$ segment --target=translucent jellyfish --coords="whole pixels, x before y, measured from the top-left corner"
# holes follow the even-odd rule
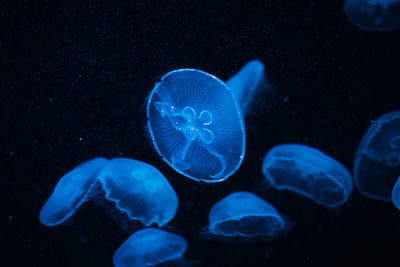
[[[344,9],[347,16],[351,22],[363,29],[369,31],[386,31],[395,30],[400,28],[400,0],[347,0],[344,5]]]
[[[79,207],[86,199],[97,181],[98,174],[101,169],[106,163],[108,159],[102,158],[95,158],[81,164],[63,176],[56,185],[52,193],[41,209],[39,216],[39,219],[41,223],[47,226],[54,226],[60,224],[69,218]]]
[[[152,228],[148,228],[136,232],[133,234],[118,248],[113,257],[113,262],[115,267],[132,267],[153,266],[158,264],[167,263],[167,262],[172,264],[183,259],[183,255],[187,248],[187,243],[183,238],[175,234]]]
[[[392,201],[396,207],[396,208],[400,210],[400,177],[399,177],[396,182],[394,187],[392,191]]]
[[[239,107],[230,89],[218,78],[202,71],[193,69],[178,69],[170,72],[163,76],[151,92],[147,106],[148,129],[155,148],[164,161],[179,173],[198,181],[215,182],[223,181],[235,172],[239,167],[244,157],[245,151],[245,134],[243,117]]]
[[[239,104],[243,114],[247,116],[249,113],[254,100],[254,97],[257,91],[266,86],[266,79],[264,71],[264,66],[262,62],[258,60],[252,60],[247,63],[233,76],[226,81],[227,86],[231,89]]]
[[[353,169],[355,182],[356,186],[363,195],[372,198],[385,201],[391,201],[391,195],[393,187],[396,182],[397,178],[400,174],[400,111],[395,111],[386,114],[378,118],[368,129],[361,141],[355,155]]]
[[[264,159],[262,169],[267,181],[274,187],[280,190],[285,189],[292,191],[307,197],[324,206],[333,207],[340,205],[347,201],[351,194],[353,186],[351,175],[342,164],[317,149],[303,145],[297,144],[285,144],[273,147],[267,154]]]
[[[285,223],[283,219],[278,213],[274,207],[254,194],[247,192],[235,192],[222,199],[213,206],[209,214],[209,223],[208,230],[210,234],[230,237],[233,236],[249,237],[264,236],[273,236],[284,229]]]
[[[114,202],[118,210],[124,213],[132,220],[138,220],[147,225],[155,223],[161,226],[169,222],[175,215],[178,205],[178,197],[166,178],[154,167],[146,163],[132,159],[122,158],[115,158],[108,161],[102,169],[98,177],[100,183],[107,199]]]

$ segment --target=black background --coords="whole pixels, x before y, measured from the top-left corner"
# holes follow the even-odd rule
[[[165,229],[183,236],[189,244],[185,257],[212,266],[284,266],[289,264],[318,266],[353,262],[361,264],[377,261],[384,266],[397,265],[400,235],[400,213],[392,204],[372,200],[362,196],[355,189],[349,202],[333,211],[296,194],[265,188],[261,168],[262,158],[273,145],[291,142],[303,143],[317,148],[340,161],[350,170],[357,144],[373,119],[399,107],[400,57],[400,31],[378,33],[362,31],[348,21],[343,11],[343,1],[246,1],[240,4],[227,1],[71,1],[0,1],[0,64],[1,142],[5,149],[1,153],[1,179],[3,194],[1,239],[6,248],[2,258],[3,266],[112,266],[112,254],[129,235],[117,225],[105,209],[87,202],[64,226],[49,228],[38,223],[38,212],[60,177],[81,162],[97,156],[109,158],[123,156],[151,163],[167,177],[179,196],[179,208],[176,216]],[[145,107],[146,98],[158,76],[173,69],[188,67],[204,70],[224,80],[231,77],[246,61],[259,58],[265,65],[268,81],[278,89],[278,96],[273,100],[260,97],[256,110],[246,118],[247,144],[245,160],[239,170],[223,183],[202,184],[179,175],[160,159],[149,143],[144,127],[146,122]],[[235,242],[201,239],[198,230],[208,224],[208,211],[216,201],[237,190],[248,190],[267,200],[291,221],[291,227],[287,234],[271,241]]]

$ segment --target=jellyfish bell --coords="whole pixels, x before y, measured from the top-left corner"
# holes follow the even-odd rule
[[[344,6],[344,10],[347,16],[352,23],[356,25],[362,29],[369,31],[388,31],[395,30],[400,28],[400,1],[396,0],[346,0]]]
[[[138,220],[148,226],[154,223],[161,227],[169,222],[175,216],[178,205],[178,198],[174,190],[167,180],[156,168],[149,164],[137,160],[125,158],[115,158],[108,161],[104,166],[98,176],[98,179],[106,199],[114,203],[117,210],[130,220]]]
[[[72,216],[82,203],[86,201],[89,195],[95,186],[101,168],[107,163],[107,159],[99,157],[87,161],[81,164],[63,176],[58,182],[50,196],[43,206],[39,214],[39,219],[41,223],[47,226],[52,226],[59,225]]]
[[[392,201],[396,208],[400,210],[400,175],[399,177],[393,188],[392,193]]]
[[[339,162],[317,149],[303,145],[297,144],[286,144],[273,147],[267,154],[264,159],[262,169],[266,179],[270,185],[279,190],[290,190],[313,200],[317,203],[329,207],[336,207],[346,202],[350,197],[353,187],[353,182],[350,174],[346,168]]]
[[[155,149],[165,162],[169,164],[174,170],[183,175],[197,181],[210,182],[217,182],[225,180],[237,170],[243,161],[245,150],[245,135],[243,115],[230,89],[220,80],[214,76],[200,70],[192,69],[178,69],[170,72],[163,76],[160,82],[156,84],[149,97],[147,107],[148,131]]]
[[[354,157],[353,166],[353,174],[356,186],[363,195],[377,200],[388,201],[392,201],[392,190],[400,173],[400,111],[393,111],[383,115],[373,122],[364,135],[358,147]]]
[[[259,237],[273,237],[279,235],[286,229],[286,223],[284,219],[272,205],[255,195],[248,192],[235,192],[218,201],[211,209],[209,213],[209,224],[206,229],[202,229],[202,234],[206,237],[211,237],[211,236],[252,238]]]
[[[275,88],[270,85],[267,81],[265,74],[265,69],[264,65],[261,61],[257,60],[251,60],[244,65],[238,72],[227,80],[226,83],[233,93],[240,106],[241,110],[245,117],[251,113],[259,97],[268,94],[265,98],[271,99],[271,98],[275,92]],[[264,101],[263,106],[269,106],[273,103],[269,103],[266,105]]]
[[[181,236],[158,229],[152,228],[149,228],[140,230],[131,235],[117,250],[114,254],[113,259],[113,263],[115,267],[132,267],[153,266],[161,264],[185,262],[183,255],[187,248],[187,242]]]

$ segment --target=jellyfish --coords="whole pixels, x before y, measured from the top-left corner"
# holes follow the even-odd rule
[[[155,149],[165,162],[171,166],[177,172],[196,181],[211,182],[219,182],[225,180],[237,170],[243,161],[245,150],[245,139],[244,120],[240,109],[230,89],[218,78],[200,70],[192,69],[178,69],[170,72],[163,76],[151,92],[147,105],[148,130]]]
[[[169,263],[173,264],[182,260],[183,259],[183,255],[187,248],[187,244],[184,238],[178,235],[167,232],[159,229],[147,228],[136,232],[133,234],[118,248],[113,257],[113,263],[115,267],[132,267],[153,266],[158,264]]]
[[[261,61],[257,60],[252,60],[247,63],[233,76],[226,81],[227,86],[231,89],[234,95],[240,106],[241,110],[245,117],[250,113],[255,97],[256,93],[263,87],[267,87],[266,85],[267,83],[264,71],[264,65]]]
[[[359,27],[365,30],[370,31],[386,31],[395,30],[400,28],[400,0],[347,0],[344,5],[344,10],[346,14],[350,21]]]
[[[392,201],[396,207],[396,208],[400,210],[400,175],[396,182],[392,191]]]
[[[329,207],[335,207],[342,204],[347,201],[351,194],[353,186],[351,175],[345,167],[340,163],[317,149],[303,145],[297,144],[284,144],[273,147],[267,154],[264,159],[262,169],[268,183],[274,187],[280,190],[284,189],[292,191],[307,197],[313,200],[317,203]]]
[[[373,122],[364,135],[355,154],[353,165],[354,178],[356,186],[361,193],[366,196],[375,199],[385,201],[391,201],[392,197],[392,190],[400,173],[400,111],[393,111],[382,116]]]
[[[176,193],[167,180],[156,168],[149,164],[137,160],[125,158],[115,158],[108,161],[102,169],[98,176],[98,179],[105,194],[105,198],[115,203],[116,208],[122,213],[127,215],[129,219],[141,221],[144,225],[150,225],[153,223],[162,226],[169,222],[175,215],[178,205],[178,199]]]
[[[39,219],[41,223],[47,226],[53,226],[58,225],[70,218],[86,199],[96,183],[99,172],[108,160],[100,157],[92,159],[81,164],[63,176],[58,182],[50,196],[43,206],[39,214]]]
[[[273,206],[257,196],[248,192],[236,192],[227,196],[215,204],[209,212],[209,223],[208,230],[210,234],[218,236],[232,237],[235,236],[246,237],[269,236],[274,236],[285,228],[285,222]]]

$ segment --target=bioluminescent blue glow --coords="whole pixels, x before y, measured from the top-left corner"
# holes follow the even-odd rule
[[[340,163],[317,149],[303,145],[297,144],[285,144],[273,147],[267,154],[264,159],[262,169],[267,181],[274,187],[278,189],[286,189],[297,193],[307,197],[324,206],[333,207],[340,205],[347,201],[351,194],[353,186],[353,182],[350,174],[346,168]]]
[[[400,0],[347,0],[344,5],[344,9],[347,16],[351,22],[363,29],[369,31],[386,31],[395,30],[400,28]]]
[[[235,192],[222,199],[213,206],[209,214],[209,223],[208,230],[212,235],[231,236],[254,237],[259,236],[272,236],[284,229],[285,223],[274,207],[254,194],[247,192]]]
[[[147,108],[148,129],[155,148],[164,161],[179,173],[198,181],[215,182],[223,181],[235,172],[242,162],[245,154],[245,133],[243,116],[232,92],[221,80],[203,71],[192,69],[179,69],[167,73],[155,86],[149,97]]]
[[[66,174],[59,180],[52,193],[42,208],[39,215],[39,219],[41,223],[47,226],[54,226],[60,224],[70,217],[86,199],[89,193],[97,181],[99,171],[106,163],[108,159],[102,158],[95,158],[81,164]]]
[[[391,201],[392,191],[394,185],[400,173],[400,111],[394,111],[384,115],[375,120],[364,135],[355,154],[353,170],[354,174],[354,178],[356,186],[363,195],[372,198],[385,201]]]
[[[239,104],[244,115],[244,116],[248,115],[251,110],[251,105],[255,95],[256,91],[262,89],[262,87],[266,87],[266,79],[264,71],[264,65],[261,61],[257,60],[252,60],[247,63],[233,76],[226,81],[227,86],[231,89]]]
[[[400,210],[400,175],[392,191],[392,201],[396,207],[396,208]]]
[[[108,161],[102,169],[98,177],[99,182],[101,183],[107,199],[113,201],[118,209],[128,215],[130,219],[142,221],[144,225],[149,225],[154,222],[161,226],[169,222],[175,215],[178,205],[178,199],[176,193],[167,180],[156,168],[149,164],[136,160],[124,158],[115,158]]]
[[[187,243],[183,238],[175,234],[152,228],[147,228],[136,232],[133,234],[118,248],[113,257],[113,262],[115,267],[134,267],[151,266],[172,261],[178,261],[183,255],[187,248]]]

